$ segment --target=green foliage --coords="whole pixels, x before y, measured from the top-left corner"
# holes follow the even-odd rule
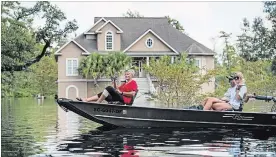
[[[33,73],[31,72],[16,72],[12,73],[8,72],[3,72],[1,76],[2,83],[1,90],[1,96],[4,97],[27,97],[31,96],[36,93],[36,90],[33,83]]]
[[[272,60],[276,55],[276,2],[272,2],[268,1],[264,3],[264,11],[267,15],[267,20],[271,22],[272,26],[272,28],[268,27],[265,27],[264,24],[263,20],[259,17],[254,18],[253,23],[251,26],[249,22],[246,18],[243,21],[243,23],[242,34],[238,36],[238,41],[237,45],[240,56],[246,60],[247,61],[268,60]],[[271,67],[273,72],[276,73],[276,61],[274,64],[274,61]]]
[[[34,80],[30,82],[32,82],[37,90],[37,92],[45,96],[46,94],[47,96],[56,94],[57,90],[57,86],[56,82],[58,78],[57,77],[58,73],[57,69],[58,70],[57,64],[55,60],[53,55],[49,56],[47,56],[43,57],[41,61],[37,63],[33,64],[31,68],[34,74]]]
[[[259,17],[258,17],[254,19],[252,26],[250,26],[249,20],[245,19],[244,18],[243,23],[242,34],[238,36],[238,41],[237,45],[238,49],[240,52],[240,56],[247,60],[248,61],[256,61],[259,59],[270,59],[272,55],[273,56],[276,54],[274,53],[273,48],[272,49],[270,40],[271,40],[270,30],[264,26],[263,20]]]
[[[90,78],[94,79],[94,84],[97,85],[97,79],[98,79],[103,76],[111,77],[117,77],[121,75],[122,74],[122,70],[128,66],[131,62],[131,58],[124,53],[120,52],[111,52],[107,55],[102,55],[98,53],[91,53],[89,56],[82,59],[78,70],[81,75],[85,78],[89,79]]]
[[[20,5],[20,2],[2,2],[1,5],[2,12],[1,17],[1,45],[2,49],[1,54],[2,59],[1,68],[2,71],[19,71],[26,70],[30,66],[35,63],[40,61],[42,57],[46,55],[53,43],[63,39],[70,33],[74,31],[78,28],[75,20],[67,22],[63,28],[60,27],[60,23],[64,22],[66,20],[66,16],[64,14],[57,6],[53,5],[46,1],[38,1],[33,7],[27,8]],[[45,20],[45,24],[37,29],[33,29],[32,25],[33,19],[36,17]],[[38,49],[36,45],[43,45],[42,49]]]
[[[160,90],[158,92],[158,99],[165,103],[169,107],[182,107],[185,105],[189,105],[195,103],[201,96],[200,90],[203,83],[208,83],[215,73],[215,71],[211,70],[207,71],[203,76],[200,71],[203,70],[196,67],[193,59],[189,59],[184,55],[174,60],[176,61],[171,65],[171,60],[169,56],[164,56],[157,60],[151,59],[150,62],[150,66],[145,66],[146,71],[148,71],[152,76],[156,77],[159,85]]]
[[[37,94],[40,93],[46,96],[52,96],[56,93],[57,89],[57,86],[55,82],[57,79],[57,65],[53,56],[45,56],[47,57],[43,57],[41,61],[32,65],[27,71],[21,71],[10,73],[12,72],[3,72],[1,76],[2,85],[1,87],[2,97],[29,97]]]
[[[221,60],[222,60],[222,63],[217,65],[216,69],[217,73],[216,80],[216,84],[217,86],[214,95],[218,97],[222,97],[223,95],[229,87],[229,82],[225,77],[232,73],[239,71],[243,73],[246,83],[248,89],[248,93],[267,94],[273,94],[276,89],[276,77],[271,69],[272,65],[272,60],[263,59],[259,59],[255,61],[248,61],[243,55],[239,55],[236,51],[233,45],[228,42],[229,37],[230,39],[230,34],[224,33],[226,32],[222,32],[221,38],[224,38],[225,46]]]
[[[107,62],[105,63],[106,71],[105,75],[108,77],[119,77],[122,73],[125,68],[131,63],[131,58],[124,53],[120,52],[112,52],[110,53],[109,53],[106,59]]]
[[[97,85],[97,79],[101,77],[104,71],[105,67],[105,62],[106,56],[101,55],[98,53],[92,53],[87,57],[83,58],[80,63],[79,68],[78,70],[81,75],[85,78],[90,79],[90,78],[94,79],[94,84]]]
[[[58,42],[77,29],[76,22],[75,20],[65,23],[64,28],[59,25],[66,21],[66,17],[62,11],[56,6],[49,3],[51,2],[41,1],[37,2],[34,6],[27,8],[22,6],[20,2],[10,1],[1,2],[1,49],[2,47],[1,54],[2,60],[1,64],[2,96],[8,96],[21,97],[30,96],[39,93],[43,93],[46,95],[52,95],[56,90],[56,85],[53,84],[57,79],[57,69],[55,61],[53,57],[48,57],[43,58],[51,53],[51,48],[53,43]],[[33,28],[33,18],[39,18],[45,21],[44,25],[37,28],[38,29]]]

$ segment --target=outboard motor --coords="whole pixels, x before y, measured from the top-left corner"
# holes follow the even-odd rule
[[[274,103],[271,109],[271,112],[276,112],[276,97],[270,96],[259,96],[254,93],[254,98],[257,100],[263,100],[267,102],[273,101]]]

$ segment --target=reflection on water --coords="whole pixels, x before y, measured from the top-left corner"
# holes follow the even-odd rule
[[[147,129],[129,129],[117,128],[117,129],[102,131],[104,130],[93,130],[86,134],[82,134],[78,139],[71,140],[70,142],[65,142],[58,147],[61,151],[73,153],[85,156],[90,154],[105,154],[105,156],[127,156],[131,157],[146,156],[178,156],[189,155],[200,156],[198,155],[225,156],[252,155],[264,155],[271,156],[276,155],[276,143],[275,145],[276,138],[272,134],[265,137],[264,132],[254,131],[237,130],[209,129],[208,130],[202,129],[193,130],[193,129]]]
[[[162,156],[276,156],[276,133],[271,131],[255,130],[200,129],[140,129],[104,128],[97,124],[87,120],[71,112],[65,112],[55,104],[54,100],[46,98],[43,102],[39,102],[35,99],[17,99],[7,100],[2,100],[1,110],[2,116],[2,124],[1,128],[2,134],[2,147],[1,156],[94,156],[119,156],[123,157]]]

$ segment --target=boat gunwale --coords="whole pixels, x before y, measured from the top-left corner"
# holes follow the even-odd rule
[[[122,107],[133,108],[142,108],[146,109],[161,110],[170,110],[185,111],[200,112],[223,113],[242,113],[251,114],[260,115],[264,114],[269,115],[276,115],[276,112],[251,112],[235,111],[224,111],[208,110],[198,110],[188,109],[172,108],[168,108],[152,107],[143,106],[123,105],[112,104],[102,103],[86,102],[79,101],[75,101],[68,99],[67,100],[68,102],[73,103],[80,103],[89,105],[93,104],[97,105],[110,106],[110,107],[115,106],[122,108]]]

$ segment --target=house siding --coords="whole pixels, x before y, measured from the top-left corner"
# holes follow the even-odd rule
[[[68,79],[80,79],[83,77],[79,75],[77,76],[66,76],[66,58],[78,58],[78,62],[79,64],[81,60],[84,56],[81,55],[84,51],[77,46],[77,45],[72,42],[71,42],[63,49],[62,49],[61,53],[62,55],[58,57],[58,79],[63,79],[61,80]]]
[[[99,87],[95,87],[93,81],[89,80],[88,83],[81,75],[75,76],[66,76],[66,58],[78,58],[78,64],[80,64],[81,59],[86,56],[81,55],[84,51],[79,47],[75,43],[71,42],[60,51],[61,55],[58,56],[58,87],[58,97],[67,97],[70,99],[75,99],[76,96],[83,97],[89,97],[94,95],[100,92],[107,86],[111,85],[111,82],[103,81],[98,81]],[[100,29],[101,33],[97,34],[88,36],[89,40],[84,42],[82,38],[79,39],[78,43],[82,44],[89,52],[99,51],[101,52],[105,51],[105,36],[107,31],[113,31],[113,51],[121,51],[125,50],[121,48],[121,44],[125,47],[130,44],[124,45],[126,41],[124,36],[124,43],[121,43],[121,37],[128,34],[123,34],[130,32],[117,33],[118,29],[114,27],[111,23],[109,23]],[[142,56],[142,57],[155,55],[153,53],[158,53],[162,55],[166,53],[171,53],[176,54],[171,49],[160,40],[156,36],[150,32],[149,32],[136,43],[126,51],[126,55],[129,51],[129,55],[139,53],[137,56]],[[210,69],[214,69],[214,56],[204,56],[196,55],[195,58],[200,60],[201,67],[206,67],[208,71]],[[201,92],[204,93],[210,92],[214,92],[215,86],[215,79],[213,78],[211,82],[203,84]],[[105,22],[102,20],[96,25],[88,31],[88,34],[93,32],[102,26]],[[149,49],[146,45],[146,41],[149,37],[153,39],[153,47]],[[192,43],[179,42],[180,45],[188,45]],[[124,32],[130,29],[124,29],[123,25],[121,27]],[[200,74],[204,74],[207,72],[203,70]],[[134,39],[130,40],[126,40],[131,43]],[[96,39],[91,39],[93,35]],[[154,85],[158,83],[154,81]],[[133,27],[134,30],[138,28]],[[167,40],[168,42],[173,40]],[[205,54],[205,48],[203,52]],[[176,49],[175,46],[174,44],[174,49]],[[78,94],[76,93],[78,89]],[[90,44],[91,42],[92,46]]]
[[[58,80],[71,80],[78,79],[82,79],[82,77],[81,75],[75,76],[66,76],[66,59],[69,58],[77,58],[78,60],[78,65],[83,57],[86,57],[81,55],[84,51],[78,47],[75,43],[71,42],[65,47],[61,50],[61,53],[62,55],[58,57],[58,62],[57,60],[58,66]],[[82,82],[61,82],[59,81],[58,84],[58,97],[67,97],[70,99],[75,99],[77,95],[77,91],[75,90],[78,90],[78,96],[86,96],[84,83]],[[68,89],[68,91],[66,91],[67,89],[67,87]],[[70,87],[69,89],[68,87],[71,86]],[[67,95],[65,94],[68,93]]]
[[[93,33],[105,23],[104,20],[101,20],[101,21],[88,31],[88,33]]]
[[[86,82],[59,82],[58,85],[58,97],[68,98],[69,99],[73,99],[73,100],[77,97],[86,97]]]
[[[160,51],[158,52],[162,51],[171,52],[173,51],[167,46],[153,34],[150,32],[147,34],[131,47],[128,51],[143,51],[147,52],[154,51]],[[153,46],[152,48],[148,48],[146,45],[146,40],[149,38],[153,39]]]
[[[105,38],[106,32],[111,31],[113,32],[113,49],[114,47],[113,51],[121,51],[121,35],[116,32],[118,31],[113,25],[109,23],[101,29],[102,33],[99,33],[97,36],[97,41],[98,51],[106,51],[105,48]]]
[[[207,74],[205,73],[209,70],[210,70],[214,69],[214,65],[215,65],[214,61],[214,57],[212,56],[203,56],[201,57],[203,61],[202,60],[203,67],[204,65],[207,71],[205,71],[204,70],[202,74]],[[202,92],[205,93],[211,93],[215,91],[215,78],[213,78],[212,77],[211,82],[207,83],[204,83],[202,86]]]

